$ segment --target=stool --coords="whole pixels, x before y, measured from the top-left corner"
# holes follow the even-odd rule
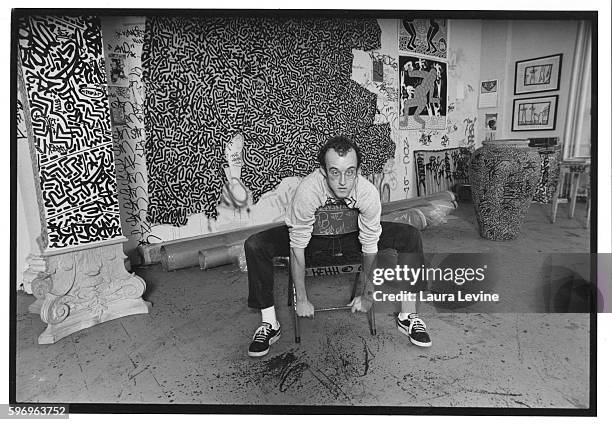
[[[332,276],[354,273],[356,274],[352,288],[351,296],[347,304],[355,297],[362,267],[362,254],[353,250],[344,251],[340,249],[338,250],[319,251],[305,256],[305,277]],[[315,214],[315,220],[312,237],[323,236],[329,239],[334,246],[333,241],[343,235],[358,231],[357,219],[359,211],[343,206],[326,206],[319,209]],[[287,265],[289,274],[288,283],[288,306],[293,307],[295,338],[295,343],[300,343],[300,335],[299,318],[297,314],[297,299],[295,287],[292,277],[290,257],[280,257],[281,261]],[[368,313],[368,321],[371,334],[376,336],[376,328],[373,304]],[[330,306],[313,310],[317,312],[326,312],[352,309],[345,304],[341,306]]]
[[[570,203],[569,212],[569,217],[573,219],[575,211],[576,201],[578,193],[580,177],[583,175],[589,175],[590,171],[590,158],[565,160],[560,163],[560,171],[556,189],[552,201],[552,208],[551,223],[555,222],[559,203]],[[569,198],[560,198],[566,175],[570,175],[570,185]],[[587,184],[587,228],[590,218],[590,184]]]

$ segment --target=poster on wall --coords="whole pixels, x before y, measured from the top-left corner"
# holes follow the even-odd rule
[[[513,118],[512,131],[537,131],[554,130],[556,122],[556,112],[558,99],[558,95],[548,96],[529,98],[515,99],[513,106]]]
[[[108,54],[110,65],[109,69],[108,82],[109,86],[126,87],[129,85],[126,69],[126,54],[122,53],[110,53]]]
[[[495,80],[489,80],[481,81],[480,87],[479,100],[479,108],[486,108],[497,107],[498,93],[498,80],[494,79]]]
[[[497,113],[486,113],[485,116],[485,141],[496,140],[497,118]]]
[[[408,52],[440,58],[446,59],[448,46],[448,21],[444,19],[400,19],[398,31],[398,50],[401,52]]]
[[[433,130],[438,129],[444,129],[446,125],[447,107],[447,64],[441,61],[415,56],[399,56],[400,95],[399,104],[400,118],[399,123],[400,129],[408,129],[412,130],[423,129]]]

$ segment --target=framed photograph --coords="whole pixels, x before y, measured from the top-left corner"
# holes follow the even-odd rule
[[[562,60],[562,54],[548,56],[516,62],[515,73],[515,88],[514,95],[559,90]]]
[[[535,131],[554,130],[556,123],[556,115],[558,99],[558,94],[557,95],[549,96],[530,98],[515,99],[513,106],[513,118],[512,131]]]

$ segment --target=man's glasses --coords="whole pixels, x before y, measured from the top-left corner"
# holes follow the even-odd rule
[[[353,168],[349,168],[344,174],[345,179],[350,180],[354,179],[355,178],[357,174],[357,170]],[[334,169],[329,170],[328,173],[333,179],[338,179],[341,177],[342,173],[338,170],[334,168]]]

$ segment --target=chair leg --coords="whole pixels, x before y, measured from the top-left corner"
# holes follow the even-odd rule
[[[571,198],[570,204],[569,215],[570,219],[574,217],[576,203],[577,195],[579,187],[580,179],[580,173],[571,173],[570,200]]]
[[[351,301],[355,298],[357,287],[359,282],[360,272],[358,272],[355,277],[354,283],[353,285],[351,297],[350,301]]]
[[[297,314],[297,303],[295,285],[292,285],[293,305],[294,323],[295,341],[296,343],[300,343],[301,337],[300,339],[299,318]]]
[[[591,210],[591,197],[590,188],[588,191],[587,203],[587,207],[586,218],[585,228],[588,228],[590,224]]]
[[[377,332],[376,328],[375,315],[375,304],[373,303],[368,313],[368,320],[370,328],[371,335],[376,336]]]
[[[552,207],[551,222],[555,224],[559,201],[559,197],[563,187],[565,176],[565,171],[561,168],[557,182],[557,186],[553,195],[552,202]]]

